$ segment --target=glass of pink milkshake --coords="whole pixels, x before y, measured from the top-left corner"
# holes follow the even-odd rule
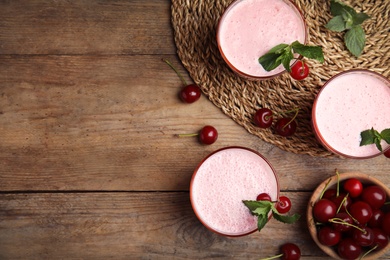
[[[340,73],[326,82],[318,94],[314,102],[312,112],[312,122],[315,135],[321,144],[330,151],[343,157],[349,158],[362,159],[371,158],[382,154],[375,145],[376,144],[360,146],[361,137],[360,132],[373,128],[379,132],[390,127],[390,81],[381,75],[372,71],[359,69],[355,69]],[[383,151],[390,149],[390,145],[383,140],[381,143]]]
[[[279,75],[286,71],[282,65],[271,71],[266,71],[257,60],[272,48],[279,44],[283,43],[290,44],[295,41],[306,44],[307,38],[307,31],[304,19],[300,11],[290,0],[236,0],[226,9],[219,22],[217,32],[217,41],[219,50],[223,58],[230,68],[239,75],[246,78],[255,80],[268,79]]]
[[[261,155],[257,152],[247,148],[239,147],[228,147],[216,151],[207,156],[199,165],[193,174],[190,186],[190,197],[192,206],[195,213],[198,218],[204,226],[218,234],[231,237],[235,237],[247,235],[257,230],[257,218],[251,214],[248,208],[244,205],[243,200],[255,200],[260,193],[268,193],[273,201],[277,201],[279,194],[279,186],[277,177],[273,168],[269,162]]]

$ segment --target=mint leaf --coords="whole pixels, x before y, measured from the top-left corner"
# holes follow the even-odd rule
[[[340,15],[333,17],[325,26],[327,29],[338,32],[342,32],[342,31],[346,30],[346,26],[343,17]]]
[[[356,25],[358,26],[354,26],[349,30],[347,31],[344,37],[345,42],[346,46],[351,53],[355,56],[358,57],[362,52],[364,48],[365,42],[365,33],[363,29],[360,25]]]
[[[282,54],[289,46],[288,44],[282,43],[283,44],[279,44],[274,47],[270,50],[269,51],[268,53]]]
[[[305,57],[315,59],[323,63],[324,59],[322,48],[318,46],[310,46],[302,44],[296,41],[289,45],[284,43],[277,45],[271,49],[265,54],[258,59],[258,61],[266,71],[270,71],[276,68],[282,64],[289,73],[291,70],[290,66],[291,62],[294,58],[294,52],[295,52]]]
[[[383,139],[389,144],[390,144],[390,128],[386,129],[385,129],[381,131],[380,135],[382,138]]]
[[[262,230],[268,221],[268,215],[266,216],[261,215],[263,216],[258,216],[258,220],[257,225],[258,231],[261,231],[261,228]]]
[[[324,62],[324,58],[322,48],[319,46],[310,46],[302,44],[297,41],[296,41],[291,44],[291,45],[294,51],[295,52],[303,56],[308,58],[317,60],[322,63]]]
[[[279,58],[281,55],[282,54],[270,53],[266,53],[265,55],[261,56],[258,60],[258,61],[263,67],[266,71],[270,71],[278,67],[281,63],[281,59]]]
[[[347,13],[351,14],[352,16],[357,13],[356,12],[353,8],[341,2],[336,0],[332,0],[330,6],[331,13],[333,16],[344,15]]]
[[[268,201],[259,201],[247,200],[243,200],[243,202],[248,208],[251,212],[251,213],[255,215],[263,213],[262,212],[261,210],[264,209],[269,211],[271,208],[272,202]],[[267,214],[268,216],[268,211]],[[256,212],[258,213],[255,213]]]
[[[291,224],[297,221],[300,217],[300,215],[298,214],[294,214],[290,216],[291,215],[282,215],[278,213],[273,211],[273,217],[277,220],[284,223]]]
[[[366,20],[370,18],[371,17],[364,13],[360,13],[356,14],[353,18],[353,25],[359,25],[361,24]]]
[[[372,129],[366,130],[361,132],[361,139],[360,146],[372,144],[375,142],[376,134],[375,136],[375,131],[372,127]]]
[[[389,145],[390,143],[390,128],[385,129],[380,132],[382,133],[380,133],[376,130],[372,128],[371,129],[365,130],[360,133],[361,135],[361,139],[360,146],[372,144],[375,144],[378,149],[378,150],[382,151],[381,142],[382,139],[386,141]]]

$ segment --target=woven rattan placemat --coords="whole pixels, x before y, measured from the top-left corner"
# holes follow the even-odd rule
[[[373,70],[389,78],[390,72],[390,38],[389,34],[390,22],[390,0],[343,1],[355,8],[358,12],[362,11],[370,15],[371,19],[367,20],[363,24],[367,37],[364,53],[358,58],[353,57],[346,49],[342,39],[343,33],[330,32],[324,26],[331,17],[329,10],[329,1],[323,0],[298,0],[294,1],[304,14],[308,28],[309,38],[309,44],[322,46],[325,57],[325,63],[321,64],[315,61],[308,60],[307,62],[311,68],[311,72],[308,78],[301,82],[291,80],[287,72],[277,78],[263,81],[252,81],[243,79],[232,72],[227,66],[220,55],[216,41],[216,29],[220,17],[232,0],[172,0],[171,9],[173,32],[178,55],[182,63],[195,83],[199,85],[210,101],[250,133],[286,151],[320,157],[334,156],[317,143],[311,127],[311,110],[314,99],[324,82],[337,73],[353,68],[363,68]],[[297,131],[293,136],[286,138],[274,134],[272,129],[260,129],[255,126],[252,119],[255,112],[259,107],[267,107],[276,112],[286,111],[297,107],[301,108],[297,119],[298,125]]]

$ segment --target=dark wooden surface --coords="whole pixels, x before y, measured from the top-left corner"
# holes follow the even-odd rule
[[[322,180],[334,174],[335,167],[341,172],[358,171],[368,173],[390,186],[389,161],[383,156],[367,160],[326,159],[287,153],[251,135],[225,115],[203,96],[198,102],[190,105],[181,103],[176,96],[181,86],[180,78],[160,59],[167,58],[191,81],[177,58],[170,21],[170,1],[37,1],[0,1],[0,259],[256,259],[276,254],[279,246],[285,242],[294,242],[300,245],[304,259],[327,259],[310,238],[306,226],[304,214],[311,192]],[[193,170],[203,157],[216,149],[232,145],[244,146],[257,150],[270,160],[279,175],[282,194],[289,196],[293,203],[293,211],[303,215],[297,224],[287,225],[271,220],[263,231],[241,238],[228,238],[219,236],[205,229],[195,217],[189,201],[189,183]],[[195,138],[176,138],[174,134],[195,132],[208,123],[219,130],[219,140],[209,147],[198,144]]]

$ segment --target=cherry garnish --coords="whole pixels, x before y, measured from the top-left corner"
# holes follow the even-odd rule
[[[278,201],[276,202],[275,207],[280,214],[284,214],[290,211],[291,207],[291,202],[289,198],[285,196],[280,196]]]
[[[390,158],[390,149],[389,149],[385,151],[384,154],[385,157]]]
[[[301,60],[297,60],[291,67],[291,69],[290,76],[296,80],[302,80],[306,78],[308,76],[309,72],[309,68],[307,64]]]
[[[214,143],[217,139],[218,138],[218,134],[217,130],[213,126],[207,125],[206,124],[198,133],[188,134],[182,134],[176,135],[180,137],[185,137],[198,136],[199,138],[199,142],[203,144],[209,145]]]
[[[267,108],[262,108],[258,110],[257,110],[254,116],[254,120],[255,124],[261,128],[268,128],[272,125],[273,119],[273,114],[271,110]]]
[[[186,103],[192,103],[196,101],[200,98],[201,94],[201,91],[198,85],[194,84],[187,84],[187,83],[184,78],[181,74],[168,60],[164,59],[162,60],[169,65],[175,72],[178,75],[182,82],[184,86],[180,92],[179,91],[179,96],[182,101]]]
[[[257,196],[256,200],[259,201],[270,201],[272,200],[269,194],[267,193],[261,193]]]

